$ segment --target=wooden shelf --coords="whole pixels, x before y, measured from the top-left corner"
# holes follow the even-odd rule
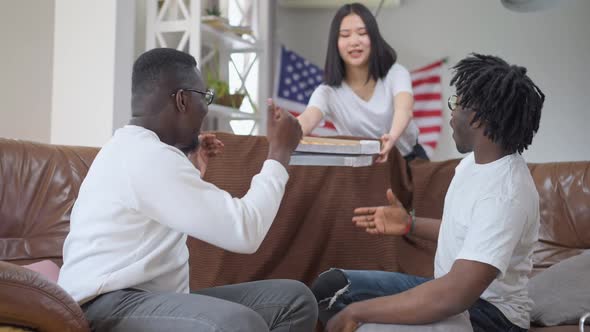
[[[204,44],[223,48],[227,50],[231,50],[233,52],[256,52],[261,50],[261,46],[256,43],[243,38],[230,31],[225,31],[217,29],[205,23],[201,23],[201,31]]]
[[[258,116],[254,113],[248,113],[242,112],[235,108],[225,106],[216,104],[211,104],[208,108],[210,114],[217,116],[220,116],[234,120],[257,120]]]
[[[206,15],[203,11],[203,0],[180,1],[172,0],[146,0],[146,50],[158,47],[169,47],[188,52],[196,58],[201,67],[212,59],[216,62],[208,65],[207,69],[218,67],[218,78],[227,81],[234,80],[247,89],[245,81],[249,79],[250,72],[257,72],[258,77],[254,79],[257,86],[255,93],[247,93],[248,102],[252,105],[253,113],[240,112],[239,109],[218,105],[210,105],[211,114],[207,120],[215,128],[221,128],[225,131],[246,127],[247,122],[254,121],[256,130],[265,131],[265,127],[260,127],[266,120],[266,112],[259,112],[255,109],[265,107],[268,93],[271,89],[269,81],[268,72],[272,65],[270,54],[270,42],[272,35],[269,30],[272,5],[270,1],[255,1],[244,3],[240,0],[228,0],[227,13],[228,18]],[[231,21],[253,26],[233,26],[229,24],[230,8],[232,4],[237,6],[241,13],[231,11]],[[246,13],[251,13],[258,20],[254,21]],[[231,120],[251,120],[249,121],[235,121],[230,125]],[[233,61],[239,61],[240,67]],[[236,78],[233,71],[238,72]]]
[[[201,31],[203,42],[203,44],[215,47],[216,48],[221,48],[233,52],[240,52],[244,53],[249,52],[256,52],[261,50],[261,47],[255,42],[250,41],[230,31],[224,31],[213,27],[206,23],[201,23]],[[189,29],[189,20],[173,20],[171,21],[167,21],[161,22],[159,27],[161,32],[183,32]]]

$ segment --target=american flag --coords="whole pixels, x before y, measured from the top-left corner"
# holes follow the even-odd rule
[[[278,69],[277,72],[278,76],[275,80],[275,86],[273,98],[277,106],[289,111],[296,116],[304,111],[311,95],[317,86],[321,84],[323,80],[323,70],[316,65],[311,63],[296,53],[287,49],[283,46],[280,53]],[[311,134],[315,136],[333,136],[337,135],[337,131],[332,123],[328,121],[323,121]]]
[[[414,98],[414,105],[413,118],[420,131],[418,140],[430,158],[433,152],[436,147],[440,137],[442,125],[442,90],[441,77],[443,68],[444,60],[440,60],[412,71],[411,76]]]
[[[276,105],[289,111],[296,116],[304,111],[311,95],[317,86],[321,84],[323,79],[323,70],[296,53],[281,46],[277,74],[275,81],[274,98]],[[441,76],[443,65],[442,60],[417,69],[411,72],[415,102],[414,109],[414,120],[419,128],[420,132],[418,140],[423,146],[429,156],[431,156],[440,136],[442,121],[442,113]],[[337,135],[334,125],[328,121],[324,121],[311,134],[317,136],[332,136]]]

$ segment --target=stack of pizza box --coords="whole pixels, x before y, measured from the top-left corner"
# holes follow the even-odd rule
[[[291,157],[290,165],[311,166],[335,166],[358,167],[363,167],[372,165],[380,150],[380,142],[376,140],[367,140],[347,139],[316,137],[304,137]]]

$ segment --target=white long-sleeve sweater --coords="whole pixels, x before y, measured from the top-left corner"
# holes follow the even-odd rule
[[[230,194],[201,179],[199,172],[180,150],[161,142],[155,133],[138,126],[126,126],[116,131],[114,137],[99,152],[82,184],[71,215],[70,232],[65,241],[63,251],[64,264],[61,269],[58,283],[77,301],[82,304],[103,293],[126,288],[185,293],[189,292],[188,250],[185,242],[187,234],[221,248],[238,253],[252,253],[257,250],[268,231],[278,210],[289,175],[281,164],[273,160],[266,160],[260,173],[253,178],[250,190],[243,198],[232,198]]]

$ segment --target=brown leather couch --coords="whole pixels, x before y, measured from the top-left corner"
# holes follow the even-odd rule
[[[354,228],[350,220],[354,207],[386,204],[385,192],[390,186],[405,206],[415,206],[418,215],[441,218],[443,198],[458,161],[413,163],[411,182],[404,159],[394,150],[387,164],[363,168],[289,167],[290,178],[282,204],[274,224],[258,252],[253,255],[232,254],[189,237],[190,261],[190,284],[192,289],[267,278],[290,278],[309,283],[321,272],[330,267],[399,271],[421,275],[431,275],[435,244],[408,238],[374,237]],[[69,228],[70,212],[80,185],[99,149],[94,148],[58,146],[4,139],[0,140],[0,324],[18,326],[37,331],[89,331],[88,325],[80,308],[63,289],[20,265],[48,259],[60,265],[62,261],[62,245]],[[535,255],[536,273],[590,246],[590,213],[587,208],[590,197],[590,162],[530,165],[541,196],[541,239]],[[205,179],[236,196],[244,195],[249,187],[251,178],[259,171],[267,153],[266,139],[259,137],[218,134],[226,146],[225,154],[211,161]],[[558,331],[577,331],[574,325]],[[538,331],[552,331],[550,327]]]

